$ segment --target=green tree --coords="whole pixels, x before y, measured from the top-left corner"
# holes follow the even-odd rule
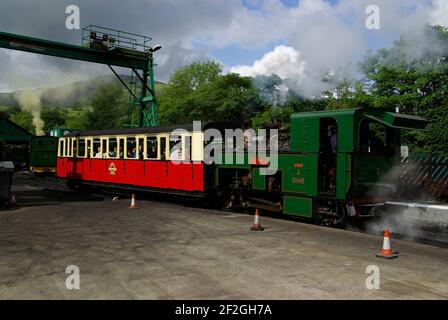
[[[118,84],[113,83],[111,84],[103,85],[98,89],[98,93],[93,98],[91,104],[91,109],[86,116],[86,127],[92,130],[113,129],[123,128],[124,125],[128,116],[128,109],[126,101],[126,96],[122,87]]]
[[[416,151],[423,151],[441,155],[448,155],[447,143],[448,139],[448,130],[446,125],[448,104],[448,29],[440,26],[427,26],[422,34],[404,33],[391,49],[380,49],[374,53],[370,51],[362,63],[361,68],[366,78],[366,84],[370,86],[370,96],[373,106],[392,111],[398,106],[403,113],[419,115],[431,121],[426,131],[420,132],[404,132],[404,142],[411,146]]]
[[[66,119],[64,113],[61,109],[57,108],[52,108],[44,107],[43,109],[42,107],[41,117],[44,122],[44,131],[48,133],[51,129],[59,127],[64,125],[66,121]]]
[[[213,121],[219,121],[223,120],[243,122],[248,121],[257,113],[263,111],[264,107],[259,95],[259,91],[254,87],[250,78],[240,76],[236,74],[221,75],[222,69],[220,65],[215,62],[209,62],[201,63],[197,62],[185,67],[179,69],[174,73],[169,82],[163,89],[160,95],[159,102],[159,119],[162,124],[172,124],[190,122],[194,120]]]
[[[66,120],[63,126],[68,129],[79,130],[85,130],[89,129],[88,126],[88,116],[90,113],[90,108],[88,107],[74,107],[65,110],[66,114]]]

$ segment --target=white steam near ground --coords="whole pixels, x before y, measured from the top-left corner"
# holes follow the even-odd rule
[[[41,99],[41,91],[35,90],[27,90],[23,91],[17,92],[14,96],[23,111],[31,113],[33,119],[32,122],[35,128],[36,135],[40,136],[45,135],[44,128],[44,122],[41,117],[42,106]]]
[[[400,201],[399,204],[394,202],[387,204],[379,209],[374,210],[375,217],[366,219],[361,227],[355,224],[349,225],[349,229],[356,230],[361,230],[373,234],[381,235],[384,230],[388,229],[392,232],[392,237],[397,236],[404,239],[416,241],[429,240],[448,245],[448,206],[425,207],[424,203],[431,203],[431,197],[419,188],[419,194],[410,194],[411,201]],[[406,190],[401,191],[397,189],[399,180],[402,176],[413,175],[418,169],[418,165],[412,163],[405,166],[397,165],[392,168],[383,174],[376,187],[371,190],[366,196],[370,198],[389,199],[396,196],[405,197],[412,188],[408,189],[408,185],[400,186]]]
[[[374,234],[381,235],[385,229],[389,229],[392,233],[392,237],[396,236],[404,239],[416,241],[427,240],[435,241],[448,245],[448,209],[442,209],[409,207],[394,205],[388,205],[385,211],[377,218],[373,218],[366,222],[364,226],[364,230],[369,233]]]

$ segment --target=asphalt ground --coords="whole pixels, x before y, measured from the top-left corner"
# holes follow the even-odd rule
[[[419,243],[392,238],[392,248],[399,251],[399,259],[387,260],[375,257],[383,245],[381,236],[313,225],[295,221],[262,216],[261,223],[266,229],[260,232],[251,232],[253,216],[187,206],[175,200],[171,202],[137,198],[137,209],[129,209],[130,199],[122,194],[114,204],[112,195],[80,194],[72,192],[61,183],[52,179],[36,179],[20,174],[13,182],[18,204],[13,210],[0,211],[0,299],[448,299],[448,249]],[[71,290],[66,286],[67,278],[73,275],[66,272],[68,265],[79,269],[79,289]],[[367,285],[372,277],[365,269],[374,270],[379,280],[379,290]]]

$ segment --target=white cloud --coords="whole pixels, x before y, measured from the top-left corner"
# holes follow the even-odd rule
[[[150,35],[156,43],[161,43],[164,49],[157,53],[156,61],[158,65],[156,73],[160,80],[166,80],[175,68],[194,61],[209,59],[209,52],[214,49],[234,45],[252,49],[259,49],[276,42],[286,43],[290,52],[283,55],[290,70],[279,64],[265,60],[265,67],[276,68],[277,73],[287,72],[294,73],[297,79],[305,67],[308,76],[302,78],[302,86],[306,86],[307,79],[313,82],[328,70],[343,69],[349,74],[356,75],[357,63],[371,45],[382,46],[390,45],[403,30],[418,29],[428,22],[448,25],[448,0],[423,1],[419,0],[377,0],[373,1],[381,10],[381,31],[370,31],[365,28],[365,7],[372,4],[371,0],[340,0],[335,6],[324,0],[300,0],[297,7],[286,7],[278,0],[246,0],[255,10],[245,7],[241,0],[196,0],[192,1],[156,0],[138,0],[126,2],[119,0],[61,0],[56,3],[52,0],[41,0],[37,6],[35,0],[17,0],[0,3],[0,30],[13,32],[76,44],[80,44],[80,33],[65,30],[65,7],[69,4],[77,4],[81,10],[81,24],[85,25],[90,23]],[[107,67],[26,54],[11,62],[0,50],[0,71],[0,89],[27,86],[42,86],[72,79],[82,79],[93,75],[109,73]],[[261,67],[255,64],[250,66],[239,66],[239,72],[249,72]],[[298,65],[294,67],[293,49],[297,53]],[[274,56],[281,57],[280,52],[275,52]]]
[[[444,0],[434,0],[433,5],[433,9],[431,13],[430,12],[431,19],[431,23],[436,24],[442,25],[446,27],[448,27],[448,1]]]
[[[274,73],[283,78],[292,78],[297,85],[296,90],[313,97],[321,90],[329,89],[320,79],[328,72],[341,74],[345,77],[358,77],[358,64],[370,46],[390,46],[403,31],[411,31],[417,34],[421,33],[426,23],[444,24],[448,16],[448,0],[433,0],[433,3],[414,0],[400,1],[376,0],[375,4],[380,8],[380,30],[372,31],[365,28],[365,8],[373,2],[369,0],[341,0],[337,5],[331,6],[328,2],[321,0],[301,0],[298,7],[290,9],[280,5],[275,1],[266,1],[261,12],[241,11],[234,19],[231,26],[221,33],[231,35],[234,40],[254,46],[262,46],[279,39],[285,39],[288,44],[288,52],[293,54],[285,54],[285,47],[278,47],[250,66],[238,66],[230,69],[243,75],[270,74]],[[415,47],[426,46],[423,42],[415,43]],[[289,58],[283,63],[279,63],[284,56]],[[220,37],[221,42],[229,41],[224,37]],[[298,62],[294,65],[295,57],[300,57]],[[284,76],[286,69],[291,75]],[[409,54],[417,55],[423,50]]]

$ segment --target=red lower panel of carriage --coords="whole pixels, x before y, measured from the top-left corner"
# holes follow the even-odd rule
[[[194,163],[184,163],[178,164],[168,161],[115,160],[116,159],[90,159],[58,158],[57,163],[57,177],[77,180],[116,184],[135,185],[135,186],[178,190],[187,191],[204,191],[204,164],[200,162]]]

